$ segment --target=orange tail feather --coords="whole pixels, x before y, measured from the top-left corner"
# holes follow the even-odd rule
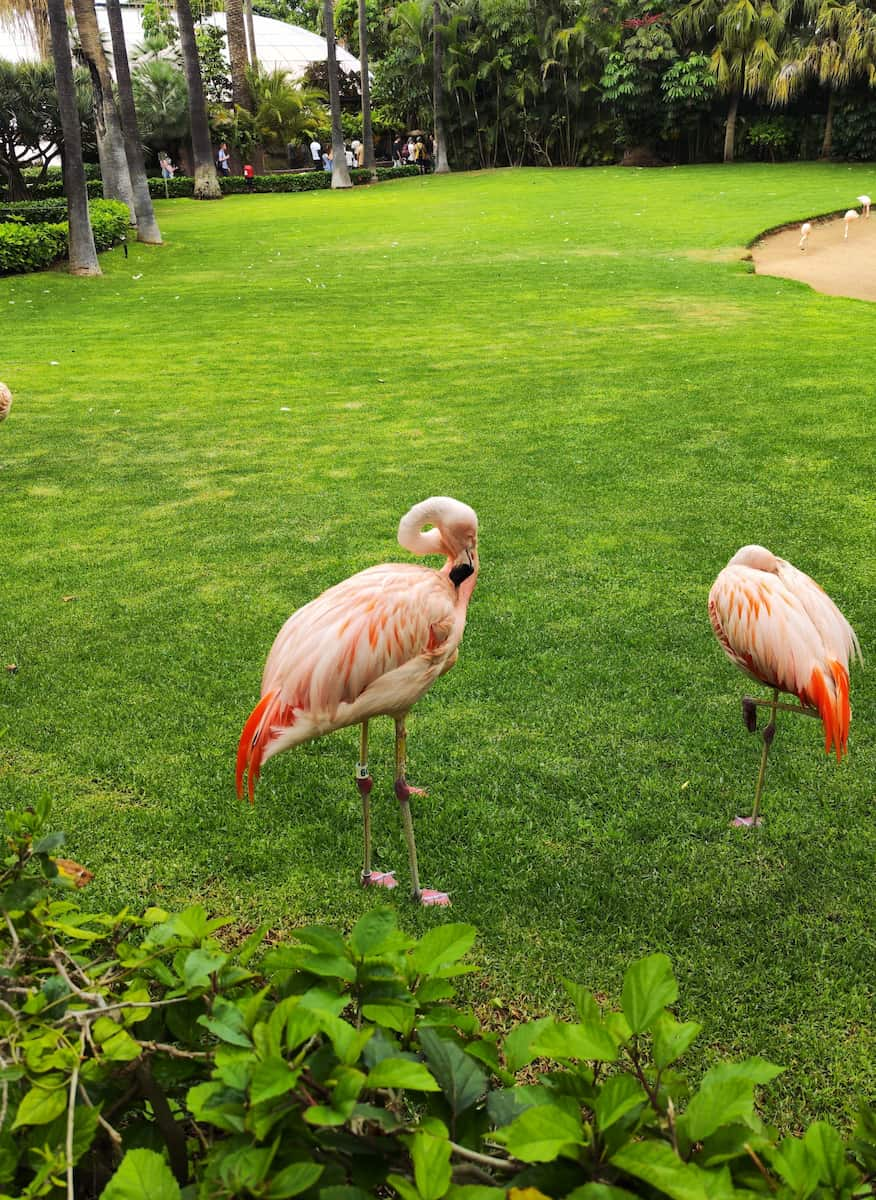
[[[261,762],[264,751],[264,736],[265,728],[269,723],[262,720],[266,711],[276,697],[277,692],[270,692],[262,697],[246,721],[239,742],[236,769],[236,787],[238,799],[242,798],[244,774],[248,771],[248,791],[250,803],[254,803],[254,787],[259,775]]]
[[[829,754],[834,747],[838,762],[846,751],[850,719],[848,672],[840,663],[832,660],[829,666],[834,687],[830,688],[820,668],[813,669],[808,686],[801,697],[802,701],[816,707],[822,720],[825,736],[825,752]]]

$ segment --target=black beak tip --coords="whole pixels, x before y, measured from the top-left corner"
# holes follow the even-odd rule
[[[458,587],[474,573],[474,568],[469,564],[458,564],[450,570],[449,577],[455,587]]]

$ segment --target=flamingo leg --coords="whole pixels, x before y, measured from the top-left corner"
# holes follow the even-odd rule
[[[413,897],[417,902],[425,906],[447,906],[451,903],[446,893],[430,889],[421,888],[419,878],[417,855],[410,805],[410,794],[424,794],[421,789],[414,789],[409,786],[406,779],[406,733],[405,716],[395,718],[396,752],[395,792],[400,804],[403,827],[408,850]]]
[[[761,823],[759,813],[768,755],[776,730],[775,719],[777,707],[790,708],[789,706],[779,704],[779,690],[774,688],[772,700],[767,702],[747,701],[751,705],[760,703],[770,708],[770,719],[762,732],[763,746],[752,813],[750,817],[736,817],[731,824],[735,827],[757,828]],[[746,723],[748,723],[748,715],[751,710],[746,708],[744,700],[744,710],[746,714]]]
[[[364,836],[364,863],[361,875],[362,886],[380,886],[390,889],[397,886],[397,881],[394,877],[394,872],[374,872],[371,868],[371,841],[370,794],[373,784],[373,780],[369,773],[367,761],[368,739],[368,721],[364,720],[361,727],[359,760],[356,769],[356,781],[362,800]]]

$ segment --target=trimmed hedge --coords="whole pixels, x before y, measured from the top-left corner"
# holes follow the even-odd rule
[[[66,220],[67,206],[66,197],[57,199],[16,201],[0,204],[0,223],[14,221],[29,225],[41,224],[49,222],[56,223]]]
[[[294,174],[263,175],[254,177],[252,191],[260,193],[288,193],[330,189],[331,185],[331,175],[323,171],[311,171]],[[188,197],[193,195],[194,180],[190,177],[178,176],[166,181],[162,178],[149,178],[150,193],[153,199]],[[420,174],[417,168],[409,166],[398,168],[377,167],[378,182]],[[243,176],[230,176],[219,179],[223,194],[241,194],[249,191]],[[370,182],[371,174],[365,169],[356,168],[349,172],[355,186]]]
[[[64,197],[63,183],[60,178],[54,178],[32,188],[30,195],[35,200],[40,200]],[[103,199],[103,185],[99,179],[87,180],[87,187],[89,199]]]
[[[67,254],[68,225],[66,220],[58,221],[43,220],[38,223],[26,223],[16,214],[16,220],[0,225],[0,275],[29,272],[44,269]],[[90,203],[89,208],[95,245],[98,251],[109,249],[116,243],[126,238],[129,227],[129,215],[127,207],[118,201],[97,200]]]

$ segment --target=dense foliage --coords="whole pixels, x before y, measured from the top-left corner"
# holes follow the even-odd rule
[[[26,201],[20,208],[15,205],[5,205],[0,208],[0,275],[21,273],[44,269],[67,254],[68,227],[66,219],[58,220],[58,212],[52,212],[46,203],[32,204]],[[129,227],[129,211],[123,203],[110,200],[92,200],[89,205],[90,216],[95,245],[98,251],[108,249],[126,238]],[[62,202],[62,214],[66,208],[66,202]],[[54,206],[58,202],[48,202]]]
[[[296,930],[293,945],[266,947],[264,926],[241,939],[197,905],[173,914],[152,906],[143,914],[88,912],[73,889],[90,881],[88,869],[58,855],[65,837],[47,827],[48,803],[5,814],[0,906],[5,921],[0,969],[0,1181],[2,1200],[60,1196],[125,1200],[317,1197],[321,1200],[355,1200],[390,1190],[403,1200],[486,1200],[507,1188],[537,1189],[529,1195],[595,1200],[664,1196],[674,1200],[727,1200],[734,1195],[849,1199],[871,1193],[876,1170],[876,1117],[864,1108],[850,1146],[825,1120],[780,1139],[758,1114],[757,1091],[782,1071],[761,1058],[715,1064],[692,1089],[677,1066],[702,1026],[675,1017],[678,989],[667,957],[654,953],[626,971],[619,1008],[599,1002],[580,985],[566,983],[573,1019],[539,1018],[497,1036],[456,999],[455,979],[477,968],[462,961],[474,943],[475,929],[465,924],[438,925],[417,941],[400,931],[393,910],[378,907],[358,920],[348,937],[321,925]]]

